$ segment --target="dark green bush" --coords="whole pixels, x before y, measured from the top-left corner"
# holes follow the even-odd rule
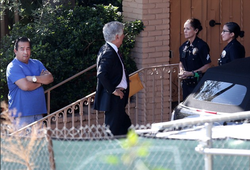
[[[118,8],[111,5],[107,6],[97,5],[94,7],[85,7],[77,6],[71,9],[61,5],[53,8],[48,6],[38,10],[33,15],[35,22],[23,25],[21,23],[14,25],[9,35],[4,37],[1,42],[0,56],[1,76],[0,88],[1,100],[6,100],[8,91],[5,72],[7,65],[14,57],[13,48],[13,41],[20,36],[26,36],[30,38],[32,42],[32,58],[36,58],[43,62],[45,66],[54,76],[54,81],[51,85],[45,86],[46,89],[56,84],[91,66],[96,63],[96,57],[100,47],[104,44],[104,41],[102,33],[102,28],[105,23],[115,20],[123,22],[123,17],[118,13]],[[91,71],[52,91],[51,98],[51,110],[54,111],[67,105],[74,101],[87,95],[95,91],[96,83],[96,69],[92,69]],[[130,51],[134,46],[136,34],[137,36],[144,28],[142,21],[135,20],[137,21],[127,22],[125,29],[128,35],[124,38],[124,42],[121,48],[122,54],[124,58],[128,73],[131,73],[137,70],[136,65],[130,55]]]

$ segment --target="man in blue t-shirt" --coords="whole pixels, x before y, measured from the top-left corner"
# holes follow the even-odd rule
[[[15,121],[17,128],[20,128],[37,120],[41,119],[43,114],[47,113],[45,96],[44,94],[44,90],[42,86],[44,84],[48,84],[53,82],[53,76],[44,66],[39,60],[33,59],[30,58],[31,52],[31,44],[30,39],[25,37],[21,37],[16,40],[14,47],[14,52],[16,57],[8,64],[6,72],[7,82],[9,90],[8,98],[9,104],[9,109],[12,114],[15,118],[19,117],[18,121]]]

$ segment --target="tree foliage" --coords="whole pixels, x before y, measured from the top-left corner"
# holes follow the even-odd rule
[[[7,65],[14,58],[13,47],[14,40],[20,36],[26,36],[30,38],[32,42],[32,58],[36,58],[43,62],[45,66],[54,76],[54,82],[50,85],[44,87],[47,88],[51,87],[85,69],[96,63],[96,57],[100,47],[104,44],[104,41],[102,33],[102,28],[105,23],[115,20],[118,21],[123,22],[123,18],[117,7],[110,5],[106,6],[102,5],[88,6],[75,6],[73,9],[63,5],[52,6],[48,5],[34,11],[32,15],[34,22],[24,24],[20,23],[14,25],[9,35],[5,36],[1,42],[0,56],[1,76],[0,88],[1,100],[5,99],[6,100],[8,92],[5,73]],[[94,69],[89,72],[52,91],[51,96],[51,101],[52,111],[54,111],[65,106],[74,101],[87,95],[95,91],[96,81],[96,69]],[[134,46],[135,42],[135,38],[144,28],[142,21],[137,20],[135,21],[125,23],[125,30],[127,34],[121,49],[127,68],[128,73],[132,73],[137,69],[135,63],[130,55],[130,51]]]

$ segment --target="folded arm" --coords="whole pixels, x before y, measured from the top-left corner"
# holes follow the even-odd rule
[[[47,85],[48,84],[52,82],[53,82],[53,76],[47,69],[45,72],[43,69],[40,75],[41,76],[36,76],[37,80],[37,82],[35,83],[45,84]],[[26,76],[26,79],[31,82],[33,82],[32,80],[33,76]]]
[[[45,72],[43,69],[40,75],[41,76],[36,76],[37,81],[34,83],[32,80],[33,76],[26,76],[26,78],[23,78],[16,81],[15,84],[21,89],[25,91],[30,91],[34,90],[38,88],[43,84],[48,84],[54,81],[53,76],[50,72],[46,70]]]
[[[19,88],[25,91],[30,91],[34,90],[38,88],[43,84],[39,83],[34,83],[30,81],[27,80],[27,78],[24,78],[17,80],[15,83]]]

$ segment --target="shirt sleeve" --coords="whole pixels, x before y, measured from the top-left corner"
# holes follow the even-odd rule
[[[7,73],[6,77],[13,83],[14,83],[18,80],[24,78],[26,78],[26,76],[23,71],[21,67],[22,66],[20,66],[17,64],[13,62],[9,64],[7,68],[7,72],[5,73]]]
[[[205,65],[209,63],[211,63],[211,59],[209,53],[210,49],[209,51],[209,48],[207,44],[203,44],[200,48],[199,52],[200,56],[200,60],[201,60],[203,65]]]
[[[43,71],[42,70],[46,71],[47,70],[45,66],[44,66],[42,62],[36,59],[33,60],[37,63],[35,64],[38,65],[39,71],[38,75],[41,75],[39,74]],[[37,74],[36,73],[36,75],[37,75]]]

